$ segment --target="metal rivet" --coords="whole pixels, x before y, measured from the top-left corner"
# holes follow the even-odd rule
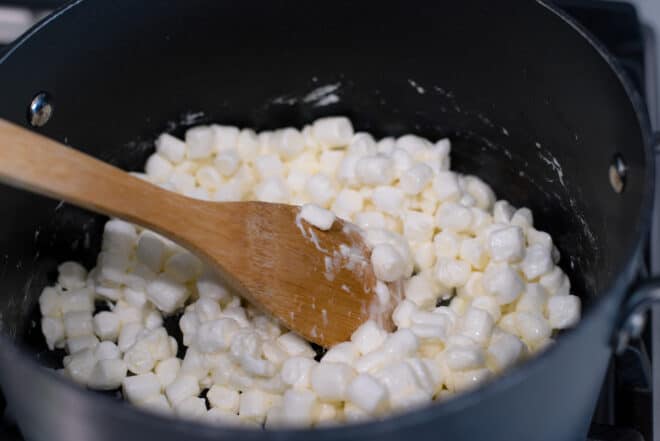
[[[31,101],[28,111],[28,122],[34,127],[43,127],[50,119],[53,112],[53,105],[51,104],[49,95],[44,92],[40,92]]]
[[[621,155],[617,153],[613,158],[611,164],[609,168],[609,177],[610,183],[613,189],[617,193],[621,193],[625,187],[627,172],[627,167]]]

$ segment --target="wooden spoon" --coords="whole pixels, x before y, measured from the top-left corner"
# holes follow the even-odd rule
[[[375,278],[369,260],[369,251],[355,226],[337,219],[329,231],[318,230],[299,218],[300,207],[262,202],[209,202],[190,198],[162,189],[92,157],[11,123],[0,119],[0,182],[65,201],[89,210],[120,218],[165,235],[217,268],[224,281],[251,302],[278,319],[287,327],[309,340],[325,347],[347,340],[355,329],[369,318],[372,304],[377,301],[374,294]],[[350,257],[340,251],[342,243],[358,255]],[[355,262],[348,265],[349,258]]]

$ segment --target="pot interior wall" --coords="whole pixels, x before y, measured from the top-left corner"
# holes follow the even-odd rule
[[[562,266],[588,307],[599,291],[609,286],[636,239],[635,221],[639,216],[646,186],[646,164],[639,124],[629,99],[616,76],[590,45],[543,5],[521,0],[504,10],[495,3],[472,0],[450,4],[443,2],[416,5],[338,1],[325,8],[303,0],[280,4],[247,0],[239,2],[166,2],[157,11],[127,0],[112,2],[83,1],[34,35],[3,60],[0,69],[0,116],[25,124],[25,110],[33,94],[45,90],[54,98],[55,110],[52,120],[39,131],[129,170],[139,170],[153,148],[153,139],[164,129],[182,136],[186,126],[213,121],[262,129],[302,125],[324,115],[350,115],[356,128],[381,136],[415,133],[435,140],[446,135],[453,139],[452,166],[462,172],[476,174],[492,185],[499,197],[533,210],[537,228],[550,232],[562,254]],[[0,186],[3,208],[0,217],[0,322],[5,332],[43,351],[36,308],[40,290],[54,279],[57,263],[67,259],[81,260],[91,269],[99,247],[104,218],[60,203]],[[614,194],[608,182],[608,168],[615,153],[622,153],[629,171],[624,194]],[[56,362],[41,351],[47,364]]]

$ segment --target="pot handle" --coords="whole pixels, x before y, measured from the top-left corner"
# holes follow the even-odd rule
[[[612,339],[612,346],[616,354],[619,355],[623,353],[629,344],[630,340],[639,338],[644,329],[646,321],[646,312],[655,304],[660,304],[660,277],[653,277],[643,281],[636,285],[633,289],[634,294],[628,298],[625,302]]]

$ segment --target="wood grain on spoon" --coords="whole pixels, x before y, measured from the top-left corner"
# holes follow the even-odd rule
[[[338,219],[329,231],[320,231],[298,219],[299,207],[261,202],[231,202],[217,203],[192,199],[160,188],[130,175],[119,169],[45,137],[0,119],[0,180],[10,185],[71,203],[93,211],[120,218],[163,234],[196,254],[218,269],[224,281],[261,309],[277,318],[287,327],[313,342],[326,347],[348,339],[354,330],[369,317],[371,304],[376,300],[374,292],[375,280],[369,260],[368,249],[353,226]],[[362,254],[361,262],[348,263],[349,257],[339,251],[342,243]]]

